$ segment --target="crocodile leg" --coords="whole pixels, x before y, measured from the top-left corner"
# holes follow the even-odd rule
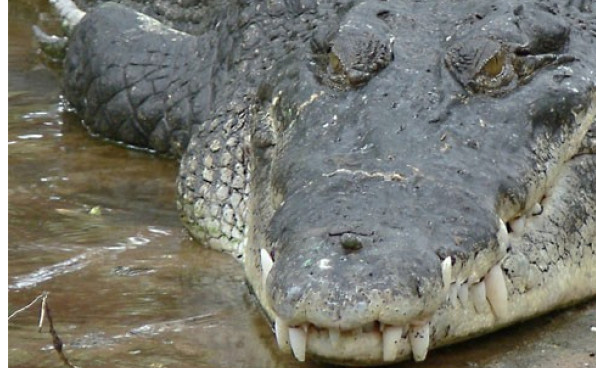
[[[160,153],[180,155],[188,144],[190,126],[205,120],[210,112],[214,97],[213,75],[220,64],[219,56],[212,44],[216,39],[211,32],[197,37],[174,30],[145,15],[123,6],[112,3],[107,3],[90,11],[73,30],[66,56],[64,67],[66,97],[82,116],[85,124],[92,133],[129,145],[150,149]]]

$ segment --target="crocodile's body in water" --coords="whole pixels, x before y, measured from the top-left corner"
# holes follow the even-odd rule
[[[183,219],[193,236],[204,244],[242,257],[249,283],[273,325],[279,346],[301,359],[319,359],[341,364],[379,364],[412,358],[423,360],[429,349],[466,339],[596,295],[596,5],[589,1],[335,1],[293,0],[289,1],[200,1],[128,3],[151,15],[159,16],[162,22],[112,2],[94,7],[86,13],[62,10],[74,23],[65,61],[65,93],[91,131],[109,139],[180,156],[178,203]]]

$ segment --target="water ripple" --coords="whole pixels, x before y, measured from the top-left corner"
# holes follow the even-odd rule
[[[89,251],[58,263],[48,266],[42,267],[30,273],[13,277],[13,282],[7,286],[10,289],[20,289],[35,287],[37,284],[45,282],[57,276],[63,275],[80,270],[87,266],[91,261],[90,257],[98,251]]]

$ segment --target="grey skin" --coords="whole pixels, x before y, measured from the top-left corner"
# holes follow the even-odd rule
[[[93,133],[122,143],[180,157],[178,203],[182,219],[192,235],[202,244],[232,253],[243,260],[250,285],[271,322],[280,347],[302,360],[314,359],[349,365],[383,364],[406,359],[424,360],[427,350],[482,334],[596,295],[596,5],[591,1],[348,1],[291,1],[174,2],[169,8],[163,2],[126,4],[160,18],[160,22],[127,7],[110,3],[93,7],[72,30],[64,66],[65,94]]]

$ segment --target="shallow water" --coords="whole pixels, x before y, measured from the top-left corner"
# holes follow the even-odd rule
[[[56,32],[56,22],[47,2],[39,0],[9,0],[9,103],[8,122],[9,202],[8,291],[9,313],[22,308],[46,290],[56,330],[65,344],[65,354],[78,367],[316,367],[312,364],[302,365],[277,350],[270,330],[244,284],[242,268],[232,257],[202,248],[191,241],[179,222],[174,203],[176,162],[129,150],[90,137],[74,115],[63,111],[60,99],[59,70],[53,70],[41,61],[31,31],[31,24],[40,24]],[[592,302],[464,344],[431,353],[428,361],[415,367],[596,367],[596,333],[590,328],[596,326],[596,303]],[[8,362],[11,367],[57,367],[62,365],[52,346],[47,324],[40,334],[37,329],[40,308],[39,303],[13,317],[9,323]],[[401,368],[415,365],[405,362]]]

